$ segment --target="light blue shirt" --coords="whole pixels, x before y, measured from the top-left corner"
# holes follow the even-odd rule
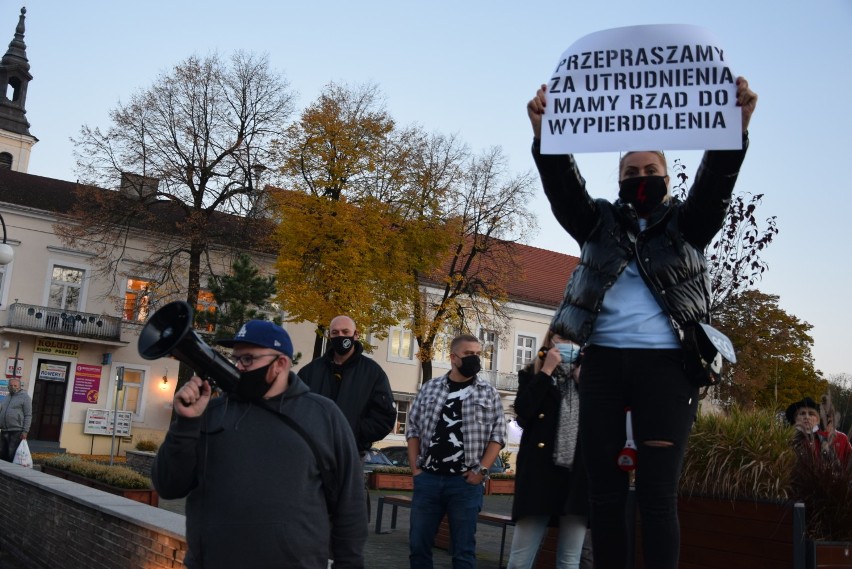
[[[604,297],[601,309],[587,343],[591,345],[619,348],[663,349],[676,348],[680,347],[669,319],[640,275],[635,257],[630,262]],[[644,223],[640,226],[644,229]]]

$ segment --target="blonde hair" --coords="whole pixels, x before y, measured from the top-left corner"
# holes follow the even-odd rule
[[[625,153],[621,155],[618,166],[619,178],[620,178],[623,166],[624,160],[629,156],[636,153],[641,152],[648,152],[657,155],[661,160],[664,167],[664,175],[668,175],[668,171],[667,160],[665,155],[663,151],[652,151],[630,151]]]

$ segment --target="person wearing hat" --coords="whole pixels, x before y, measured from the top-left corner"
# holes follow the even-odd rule
[[[816,457],[822,456],[830,460],[836,460],[841,467],[847,468],[852,457],[852,446],[847,436],[843,433],[834,429],[829,431],[820,429],[820,407],[811,397],[805,397],[801,400],[793,403],[786,409],[785,415],[789,423],[801,433],[802,439],[797,439],[798,443],[810,445]]]
[[[292,371],[293,345],[287,332],[270,321],[250,320],[232,339],[217,342],[233,349],[231,357],[241,375],[235,392],[211,400],[211,384],[195,375],[175,394],[173,404],[177,417],[159,450],[151,475],[158,494],[165,499],[186,498],[186,532],[188,548],[184,563],[191,569],[250,567],[254,569],[291,567],[325,569],[331,556],[336,569],[363,568],[366,507],[361,464],[353,436],[344,416],[333,402],[312,392]],[[334,475],[334,489],[322,478],[330,472]]]

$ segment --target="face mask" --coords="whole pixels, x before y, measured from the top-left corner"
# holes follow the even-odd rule
[[[460,374],[465,378],[469,378],[477,374],[481,369],[481,364],[479,356],[475,355],[470,355],[461,358],[461,365],[457,368]]]
[[[664,176],[645,176],[639,177],[627,178],[619,182],[620,189],[619,193],[619,197],[621,201],[632,204],[638,215],[646,215],[659,205],[668,192]]]
[[[272,365],[271,363],[266,366],[256,369],[240,373],[240,380],[237,385],[236,394],[242,399],[246,401],[257,401],[261,400],[271,387],[271,384],[266,381],[267,372]]]
[[[345,337],[343,336],[338,336],[330,338],[330,345],[335,353],[341,356],[349,352],[352,348],[354,344],[354,336]]]
[[[555,344],[561,355],[563,364],[573,364],[577,359],[580,353],[580,348],[576,344],[568,343],[558,343]]]
[[[9,392],[13,394],[15,394],[21,391],[21,387],[20,386],[16,387],[11,387],[10,385],[9,390]]]

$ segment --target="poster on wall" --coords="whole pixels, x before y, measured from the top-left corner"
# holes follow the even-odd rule
[[[101,378],[102,366],[98,365],[77,364],[75,371],[74,382],[72,390],[72,402],[97,404],[99,396],[99,389]]]
[[[8,357],[6,364],[6,372],[5,374],[7,379],[14,378],[21,378],[23,374],[23,358]]]
[[[40,362],[38,369],[38,379],[42,380],[64,382],[67,380],[68,367],[65,365],[48,362]]]
[[[84,426],[84,434],[99,435],[113,435],[114,415],[115,411],[111,410],[90,408],[86,410],[86,418]],[[118,415],[115,432],[116,436],[127,437],[131,436],[132,413],[128,411],[118,411]]]

